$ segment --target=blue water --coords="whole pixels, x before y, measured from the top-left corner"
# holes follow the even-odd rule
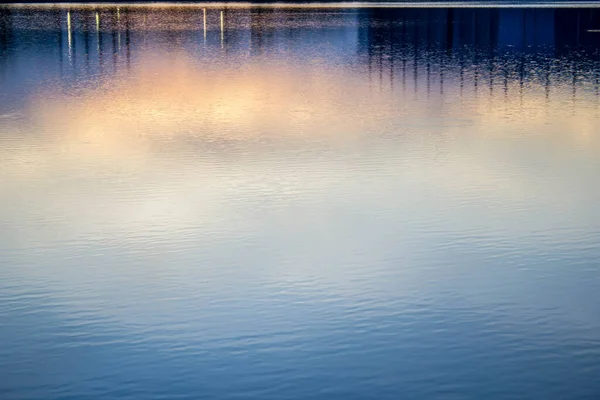
[[[405,9],[88,6],[0,7],[0,399],[600,399],[600,51],[600,11],[593,9]]]

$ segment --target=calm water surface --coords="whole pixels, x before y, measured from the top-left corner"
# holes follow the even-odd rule
[[[599,399],[600,392],[600,32],[600,9],[350,9],[94,7],[0,8],[0,399],[501,399]]]

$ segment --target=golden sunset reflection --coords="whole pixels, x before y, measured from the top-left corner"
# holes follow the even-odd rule
[[[96,85],[75,92],[48,88],[34,96],[29,103],[25,124],[16,120],[4,123],[5,129],[23,132],[19,141],[32,143],[14,148],[3,146],[1,165],[10,191],[26,181],[86,167],[103,171],[106,176],[136,175],[153,172],[167,181],[174,178],[157,164],[175,158],[195,159],[210,154],[208,164],[231,157],[226,149],[228,143],[243,149],[265,140],[281,150],[275,157],[287,158],[290,150],[305,147],[330,151],[337,148],[361,152],[365,143],[376,143],[383,137],[390,141],[385,149],[378,150],[378,162],[402,165],[400,154],[411,161],[410,177],[443,191],[503,191],[502,199],[527,197],[532,183],[513,166],[503,167],[503,150],[518,145],[529,150],[531,160],[549,157],[568,158],[576,154],[597,157],[600,149],[596,96],[580,95],[575,107],[568,87],[556,87],[549,98],[542,86],[531,84],[516,98],[507,98],[505,90],[475,90],[460,87],[457,81],[447,81],[443,98],[421,85],[416,93],[410,88],[378,86],[377,81],[366,79],[363,71],[317,64],[298,65],[270,63],[259,58],[242,66],[225,65],[221,63],[200,63],[184,52],[169,57],[154,56],[131,71],[105,78]],[[351,159],[337,158],[328,161],[336,179],[315,178],[319,185],[332,185],[351,165]],[[222,176],[198,165],[186,173],[200,180],[217,185]],[[413,159],[411,152],[418,154],[429,153],[429,158],[453,153],[451,158],[442,157],[439,164],[430,164],[426,157]],[[265,171],[246,165],[244,175],[264,176]],[[505,89],[510,93],[519,93],[520,85],[511,82]],[[466,144],[481,146],[481,152],[472,154]],[[187,197],[190,187],[182,183],[180,196]],[[562,190],[549,185],[545,188],[551,193]],[[311,179],[311,173],[304,171],[302,180]],[[283,164],[304,162],[293,158]],[[486,154],[494,148],[494,160]],[[235,170],[243,165],[232,160]]]
[[[417,92],[379,87],[365,80],[361,72],[318,65],[276,65],[258,60],[240,67],[200,64],[183,53],[170,56],[169,62],[150,59],[134,71],[105,79],[99,85],[76,92],[43,91],[30,102],[31,117],[40,132],[56,132],[55,139],[61,141],[85,140],[116,151],[145,137],[165,137],[191,136],[201,140],[246,140],[262,136],[283,139],[289,136],[337,137],[346,140],[387,130],[393,121],[398,127],[397,133],[401,134],[407,122],[439,114],[442,118],[440,130],[452,130],[456,120],[468,119],[468,124],[460,123],[459,127],[481,135],[512,132],[521,133],[545,126],[552,131],[560,131],[576,140],[582,137],[592,141],[596,119],[582,116],[598,110],[598,99],[592,95],[579,97],[575,105],[567,88],[556,90],[549,99],[541,86],[531,85],[518,97],[519,87],[515,82],[505,89],[512,94],[510,100],[501,89],[491,93],[485,90],[463,89],[460,96],[456,82],[447,83],[445,96],[441,98],[425,92],[424,88]],[[503,129],[506,123],[513,125],[510,131]]]
[[[312,68],[309,74],[305,67],[258,63],[239,68],[231,68],[220,66],[198,66],[183,55],[168,62],[143,63],[134,73],[108,80],[98,87],[76,94],[41,93],[31,104],[35,121],[42,127],[49,127],[70,137],[89,137],[100,141],[144,135],[176,136],[191,135],[200,138],[218,140],[244,140],[259,135],[278,137],[290,135],[353,135],[374,118],[380,118],[390,111],[383,103],[389,99],[388,93],[370,92],[357,74],[342,74],[336,69]],[[425,110],[413,109],[411,115],[424,115]],[[323,130],[323,121],[329,122]]]

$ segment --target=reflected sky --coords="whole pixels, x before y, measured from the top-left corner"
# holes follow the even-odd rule
[[[598,393],[599,345],[600,187],[595,184],[600,166],[600,33],[600,11],[593,9],[451,9],[147,7],[1,7],[0,17],[0,344],[0,398],[310,398],[397,398],[402,391],[409,398],[592,398]]]

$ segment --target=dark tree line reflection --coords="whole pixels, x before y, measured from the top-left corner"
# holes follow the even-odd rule
[[[370,78],[395,88],[444,92],[447,80],[457,81],[461,89],[468,86],[478,90],[485,86],[490,91],[507,89],[516,81],[522,90],[528,82],[537,82],[549,89],[557,81],[569,81],[575,94],[583,83],[590,84],[598,91],[599,71],[600,17],[600,9],[468,9],[455,8],[355,9],[248,9],[125,7],[49,8],[31,9],[0,7],[0,75],[5,84],[16,68],[39,68],[44,65],[42,72],[59,74],[64,78],[84,78],[130,68],[134,58],[153,48],[188,51],[199,56],[212,52],[239,57],[281,52],[300,57],[317,53],[325,57],[329,51],[335,52],[347,63],[366,67]],[[26,61],[36,58],[35,65]]]

